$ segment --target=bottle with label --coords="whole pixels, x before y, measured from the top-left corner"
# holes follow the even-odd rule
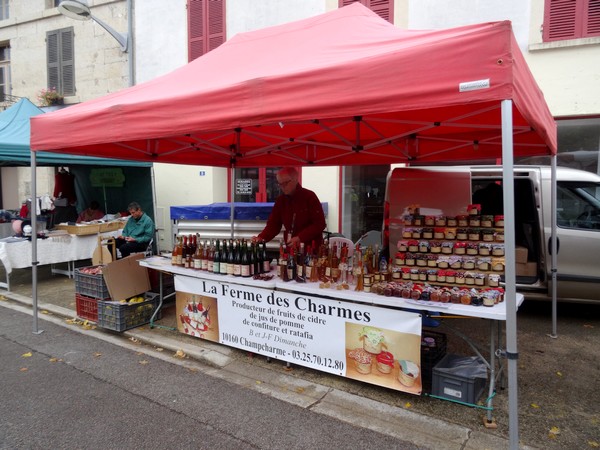
[[[219,240],[215,240],[215,245],[213,255],[213,264],[212,262],[213,269],[213,273],[216,274],[220,274],[221,272],[221,253]]]
[[[308,246],[305,253],[304,266],[304,276],[306,282],[311,281],[312,276],[313,262],[313,256],[314,240],[312,244],[312,245]]]
[[[304,243],[300,243],[300,247],[299,251],[296,255],[296,264],[297,268],[296,279],[297,282],[306,282],[305,275],[305,248]]]
[[[262,267],[262,273],[269,273],[271,270],[270,263],[270,259],[269,261],[266,245],[266,241],[262,241],[261,257],[263,266]]]
[[[238,240],[234,242],[233,263],[233,275],[238,277],[241,276],[241,256],[242,252],[241,245],[239,240]]]
[[[338,255],[338,249],[336,243],[331,250],[330,264],[331,268],[331,278],[333,282],[338,282],[341,274],[340,269],[340,259]]]
[[[228,273],[228,251],[227,240],[223,239],[221,243],[221,253],[220,274],[227,275]]]
[[[285,267],[286,275],[283,281],[292,281],[296,279],[297,269],[295,255],[293,247],[288,254],[286,263]]]
[[[214,246],[213,242],[209,240],[208,242],[207,240],[207,244],[205,247],[205,258],[206,268],[205,270],[210,273],[213,273],[214,267]],[[204,260],[203,262],[203,267],[204,265]]]
[[[202,269],[202,259],[203,249],[201,241],[197,246],[196,251],[194,254],[192,261],[193,263],[192,267],[193,269],[198,271]]]
[[[171,262],[172,265],[177,266],[177,260],[180,248],[179,246],[180,244],[180,240],[178,236],[177,238],[173,248]]]
[[[202,246],[201,266],[201,270],[204,271],[208,271],[208,257],[209,253],[210,241],[205,241]]]
[[[262,267],[262,263],[259,259],[259,255],[257,251],[258,244],[251,242],[249,251],[251,271],[251,276],[260,274]]]
[[[244,239],[242,246],[241,252],[240,261],[241,276],[246,278],[251,276],[252,269],[251,268],[251,263],[248,249],[246,241]]]

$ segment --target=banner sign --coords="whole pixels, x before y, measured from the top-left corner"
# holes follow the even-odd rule
[[[215,281],[176,275],[175,280],[178,330],[186,334],[318,370],[414,394],[421,394],[421,318],[419,314],[392,309],[305,295],[299,292],[287,292],[233,283]]]

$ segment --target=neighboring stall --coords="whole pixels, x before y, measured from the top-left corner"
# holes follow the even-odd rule
[[[73,175],[75,192],[81,209],[85,209],[91,200],[97,200],[108,214],[126,210],[128,202],[132,200],[138,201],[150,215],[154,215],[153,190],[148,188],[153,184],[151,163],[137,161],[113,159],[105,157],[77,156],[70,154],[50,153],[42,151],[36,153],[36,166],[69,167],[69,173]],[[8,167],[29,166],[31,162],[30,131],[30,119],[45,112],[24,97],[11,107],[0,113],[0,166]],[[105,175],[104,180],[93,177],[99,172]]]
[[[513,156],[556,154],[556,126],[512,34],[510,22],[478,24],[448,30],[416,31],[398,29],[358,3],[297,22],[237,35],[210,53],[171,73],[135,87],[31,120],[33,150],[133,159],[142,161],[235,167],[417,163],[446,163],[464,160],[491,161],[502,158],[505,180],[512,180]],[[504,185],[506,228],[506,311],[511,447],[518,447],[516,363],[516,312],[513,184],[507,181]]]

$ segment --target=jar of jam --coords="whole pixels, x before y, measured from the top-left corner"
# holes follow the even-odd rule
[[[469,293],[465,291],[460,294],[460,303],[464,305],[470,305],[472,297],[471,297],[470,293]]]
[[[417,289],[413,289],[411,292],[411,299],[415,300],[419,300],[421,297],[421,291]]]
[[[458,304],[461,303],[460,298],[460,296],[458,292],[452,292],[450,295],[450,302],[454,304]]]
[[[447,290],[443,290],[440,295],[440,302],[445,303],[446,303],[450,302],[451,298],[451,294]]]
[[[457,217],[453,216],[447,216],[446,219],[446,226],[455,227],[459,224],[458,223]]]

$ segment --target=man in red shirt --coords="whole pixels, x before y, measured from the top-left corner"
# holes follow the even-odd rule
[[[259,241],[263,240],[268,242],[278,235],[284,226],[284,236],[287,245],[299,247],[301,241],[308,247],[314,240],[317,246],[322,242],[322,234],[326,226],[326,222],[320,201],[313,191],[303,188],[298,181],[298,172],[293,168],[282,168],[276,175],[278,185],[282,192],[275,201],[273,209],[262,232],[252,240]]]

